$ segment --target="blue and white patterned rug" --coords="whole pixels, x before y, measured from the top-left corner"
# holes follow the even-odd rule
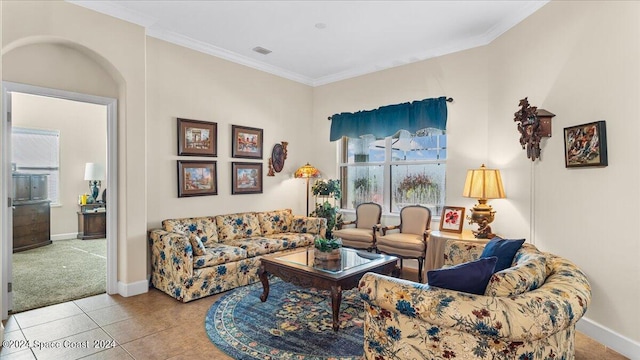
[[[322,359],[350,360],[361,359],[363,354],[363,305],[357,289],[343,292],[340,316],[340,328],[337,332],[332,330],[331,296],[329,292],[301,288],[274,278],[271,282],[269,296],[266,302],[262,303],[259,298],[262,291],[261,283],[239,288],[225,295],[210,307],[205,320],[205,328],[210,339],[217,347],[235,359],[295,359],[299,360]]]

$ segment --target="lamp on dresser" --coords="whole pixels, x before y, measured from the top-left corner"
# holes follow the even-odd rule
[[[506,198],[499,170],[493,169],[487,169],[483,163],[480,168],[468,170],[463,191],[463,196],[478,199],[478,203],[471,210],[472,215],[467,218],[470,224],[477,223],[479,227],[478,231],[473,231],[476,238],[489,238],[493,236],[489,224],[494,221],[495,211],[491,206],[487,204],[487,199],[493,199]]]
[[[92,203],[97,202],[98,197],[100,190],[101,182],[105,177],[104,167],[100,164],[96,163],[85,163],[85,169],[84,180],[89,181],[90,196],[86,203]]]

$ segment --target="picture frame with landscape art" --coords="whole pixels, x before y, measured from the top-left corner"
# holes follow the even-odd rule
[[[198,196],[217,195],[218,191],[217,182],[217,162],[214,161],[178,160],[178,197],[187,197]]]
[[[242,126],[232,125],[232,157],[237,158],[244,158],[263,159],[263,129]]]
[[[606,122],[603,120],[565,128],[564,128],[565,168],[591,167],[603,167],[608,165],[607,150],[606,127]]]
[[[217,123],[190,119],[178,118],[178,156],[198,156],[217,157]]]
[[[263,163],[237,162],[232,162],[232,194],[255,194],[263,192]]]
[[[465,207],[444,206],[442,212],[440,223],[440,231],[457,233],[461,233],[463,229],[465,211]]]

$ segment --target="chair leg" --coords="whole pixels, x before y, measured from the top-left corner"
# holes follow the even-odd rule
[[[423,268],[424,258],[418,258],[418,279],[419,283],[423,283]]]
[[[403,259],[402,258],[398,259],[400,260],[400,269],[402,272],[403,266]]]

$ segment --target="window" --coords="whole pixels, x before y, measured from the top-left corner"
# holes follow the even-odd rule
[[[433,216],[438,216],[445,202],[445,183],[447,146],[447,138],[442,130],[426,129],[413,134],[401,129],[395,135],[382,139],[375,139],[371,134],[356,138],[343,138],[341,145],[340,177],[344,188],[342,203],[343,209],[354,209],[360,203],[372,201],[381,205],[391,213],[398,213],[406,205],[419,204],[430,208]]]
[[[12,127],[12,162],[15,166],[17,171],[36,174],[48,174],[48,195],[52,205],[59,204],[59,140],[60,132],[58,131]]]

